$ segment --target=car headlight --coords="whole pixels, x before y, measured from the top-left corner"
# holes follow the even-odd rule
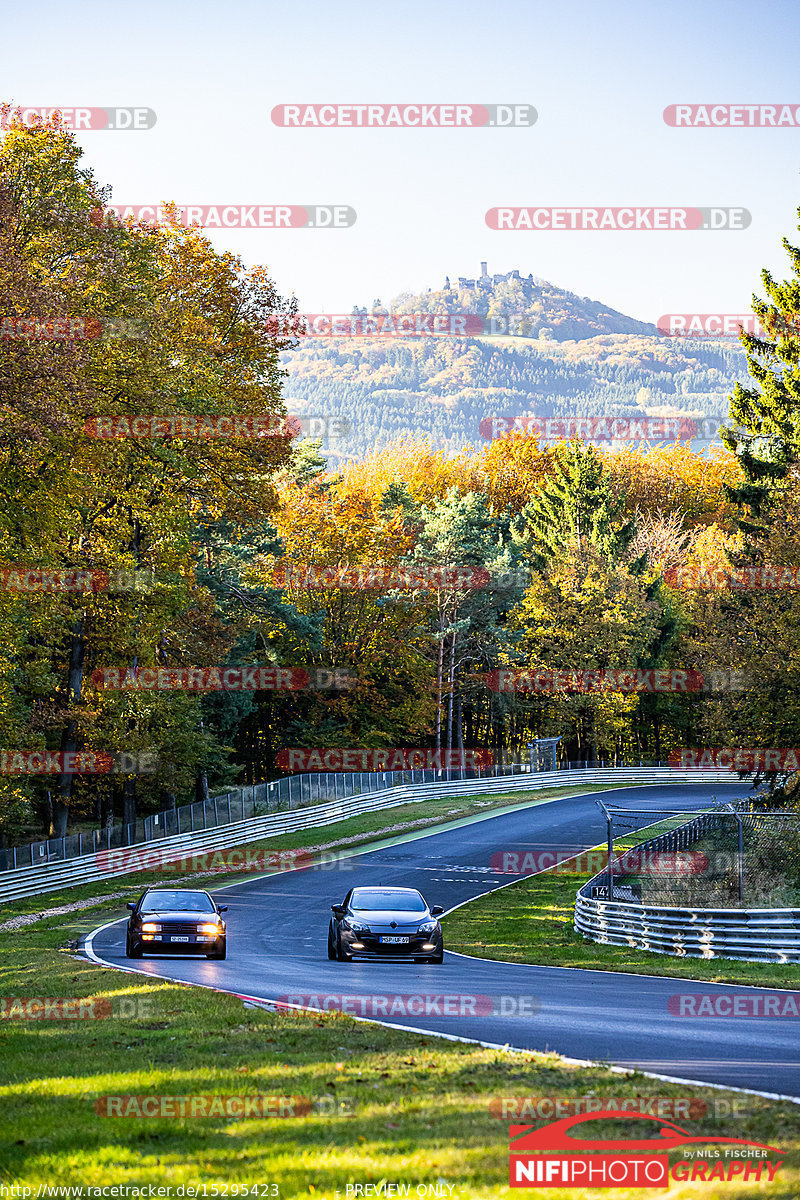
[[[433,919],[420,925],[418,929],[418,933],[431,933],[435,931],[439,923]]]
[[[162,928],[161,924],[151,923],[144,923],[141,927],[142,932],[149,933],[156,932],[160,932]]]
[[[349,919],[345,919],[342,923],[345,928],[356,933],[366,933],[370,932],[369,926],[362,923],[356,920]]]
[[[208,934],[214,934],[218,932],[220,927],[216,924],[208,923],[197,926],[197,933]]]

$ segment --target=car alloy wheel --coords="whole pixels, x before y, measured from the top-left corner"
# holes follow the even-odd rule
[[[126,956],[129,958],[142,958],[142,945],[134,946],[129,932],[126,937]]]
[[[337,953],[336,957],[339,962],[345,962],[350,963],[353,961],[352,956],[347,954],[343,949],[340,935],[337,941]]]

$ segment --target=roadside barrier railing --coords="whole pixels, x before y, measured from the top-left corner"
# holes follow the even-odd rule
[[[477,769],[421,769],[398,772],[324,772],[292,774],[269,782],[245,786],[184,805],[171,807],[128,824],[109,825],[96,829],[0,849],[0,872],[26,866],[36,866],[55,861],[82,857],[88,853],[148,842],[183,833],[231,824],[268,813],[288,810],[383,790],[403,784],[433,783],[474,778],[488,779],[529,774],[533,768],[530,762],[501,764]],[[617,766],[616,762],[566,763],[566,769]],[[639,766],[663,764],[639,762]]]
[[[160,856],[156,862],[245,845],[283,834],[330,825],[361,814],[437,798],[498,795],[551,788],[633,781],[643,785],[663,783],[736,782],[736,776],[727,770],[697,772],[672,768],[631,766],[609,768],[595,767],[502,776],[406,783],[288,811],[269,813],[202,830],[195,830],[128,847],[115,848],[121,854],[114,865],[114,848],[103,847],[80,857],[0,872],[0,903],[149,869],[147,856]]]
[[[648,904],[632,898],[622,899],[614,883],[614,874],[606,868],[577,891],[573,926],[583,936],[598,943],[675,956],[707,959],[726,958],[757,962],[800,963],[800,908],[697,908]],[[669,831],[636,845],[638,855],[687,849],[713,830],[718,813],[702,813]]]

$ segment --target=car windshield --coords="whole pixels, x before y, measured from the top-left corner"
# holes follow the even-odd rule
[[[354,910],[362,911],[367,910],[425,912],[427,907],[421,895],[416,892],[378,891],[369,890],[355,892],[352,898],[351,905]]]
[[[210,913],[216,911],[209,896],[202,892],[158,890],[150,892],[142,899],[140,911],[144,912],[161,911],[189,911],[205,913]]]

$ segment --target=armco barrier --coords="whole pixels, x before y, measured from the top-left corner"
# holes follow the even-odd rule
[[[642,904],[633,900],[613,901],[591,898],[591,887],[607,882],[605,870],[582,887],[576,896],[574,923],[575,930],[595,942],[681,957],[712,959],[720,957],[755,962],[800,963],[800,909],[697,909]],[[701,815],[676,829],[639,844],[636,849],[641,852],[681,849],[691,845],[703,832],[708,818]]]
[[[186,833],[130,848],[131,852],[175,851],[177,856],[229,848],[281,834],[328,825],[363,813],[436,798],[537,790],[555,786],[574,786],[584,783],[612,783],[633,780],[643,784],[703,782],[736,782],[736,776],[726,770],[698,772],[671,768],[593,768],[502,777],[407,785],[284,813],[274,813],[211,829]],[[112,871],[101,868],[96,853],[69,860],[3,872],[0,876],[0,903],[132,873],[130,867]]]
[[[520,762],[483,768],[445,769],[426,768],[400,771],[326,772],[299,773],[267,782],[249,785],[185,805],[168,808],[125,824],[115,825],[59,837],[52,837],[0,850],[0,872],[80,858],[91,853],[163,840],[169,837],[226,825],[274,812],[294,809],[369,793],[384,791],[391,786],[480,778],[502,777],[532,773],[533,764]],[[596,762],[581,766],[606,766],[611,764]]]

